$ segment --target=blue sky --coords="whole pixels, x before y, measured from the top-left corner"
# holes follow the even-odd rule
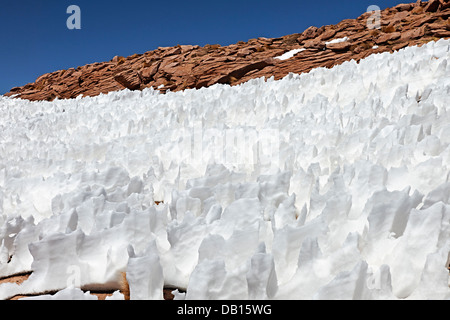
[[[319,27],[323,25],[335,24],[344,19],[358,17],[371,5],[377,5],[382,9],[404,2],[416,2],[412,0],[397,1],[393,0],[312,1],[290,0],[233,0],[185,1],[175,0],[167,1],[137,0],[133,1],[39,0],[3,0],[0,9],[0,94],[7,92],[13,87],[33,82],[42,74],[85,64],[110,60],[116,55],[127,56],[152,50],[160,46],[173,46],[179,44],[191,44],[195,45],[216,44],[226,45],[259,37],[276,37],[301,32],[312,25]],[[81,10],[81,30],[69,30],[66,26],[66,22],[70,15],[65,12],[70,5],[78,5]]]

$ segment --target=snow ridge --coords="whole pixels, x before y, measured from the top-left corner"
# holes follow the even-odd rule
[[[13,284],[0,284],[0,298],[4,299],[18,294],[62,290],[59,296],[88,299],[78,288],[118,289],[121,271],[127,273],[132,299],[162,299],[163,285],[185,289],[186,293],[175,292],[177,299],[450,299],[448,272],[445,265],[450,249],[450,63],[450,40],[439,40],[420,47],[409,47],[392,54],[387,53],[372,55],[358,63],[351,61],[331,69],[319,68],[302,75],[291,74],[279,81],[256,79],[235,87],[223,85],[162,95],[152,89],[136,92],[126,90],[90,98],[36,102],[0,97],[0,277],[33,270],[29,279],[20,286]]]

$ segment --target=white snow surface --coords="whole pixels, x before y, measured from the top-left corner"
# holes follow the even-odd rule
[[[274,58],[274,59],[283,60],[287,60],[291,58],[298,53],[307,50],[304,48],[298,48],[285,52],[284,54]]]
[[[41,299],[90,299],[88,290],[101,289],[118,290],[122,272],[126,272],[132,299],[163,299],[163,286],[178,288],[175,299],[450,299],[449,274],[446,263],[450,249],[450,41],[441,40],[418,47],[409,47],[392,54],[386,53],[372,55],[358,63],[351,61],[330,69],[319,68],[302,75],[291,74],[280,80],[255,79],[238,86],[216,85],[208,88],[163,94],[151,89],[133,92],[126,90],[99,96],[49,102],[32,102],[0,96],[0,278],[32,270],[31,276],[21,285],[10,283],[0,285],[0,299],[20,294],[42,293]],[[55,297],[44,293],[60,291]],[[124,299],[117,291],[113,298]]]
[[[330,44],[334,44],[348,41],[350,39],[347,37],[342,37],[344,38],[339,38],[335,39],[325,42],[326,45]]]

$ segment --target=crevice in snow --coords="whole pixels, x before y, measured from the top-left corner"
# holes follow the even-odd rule
[[[349,39],[348,37],[345,37],[341,38],[335,39],[325,42],[326,45],[339,43],[348,41]]]

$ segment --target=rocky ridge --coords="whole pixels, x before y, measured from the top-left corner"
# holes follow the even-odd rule
[[[416,3],[402,4],[381,11],[381,18],[379,28],[368,28],[368,21],[373,18],[373,13],[368,12],[355,19],[346,19],[335,25],[328,25],[318,28],[313,26],[300,33],[293,34],[278,38],[259,38],[226,46],[208,45],[201,47],[197,45],[179,45],[172,47],[163,47],[141,54],[135,54],[126,58],[118,56],[107,62],[89,64],[81,67],[47,73],[37,78],[35,82],[21,87],[12,88],[5,96],[11,96],[32,100],[48,100],[74,98],[80,95],[91,96],[124,89],[137,90],[152,87],[163,92],[206,87],[219,83],[236,85],[254,78],[269,77],[280,79],[290,73],[300,73],[307,72],[317,67],[331,67],[353,59],[358,61],[374,53],[391,52],[408,46],[419,45],[442,38],[450,38],[450,0],[431,0],[427,2],[417,1]],[[291,58],[279,60],[279,56],[299,48]]]

